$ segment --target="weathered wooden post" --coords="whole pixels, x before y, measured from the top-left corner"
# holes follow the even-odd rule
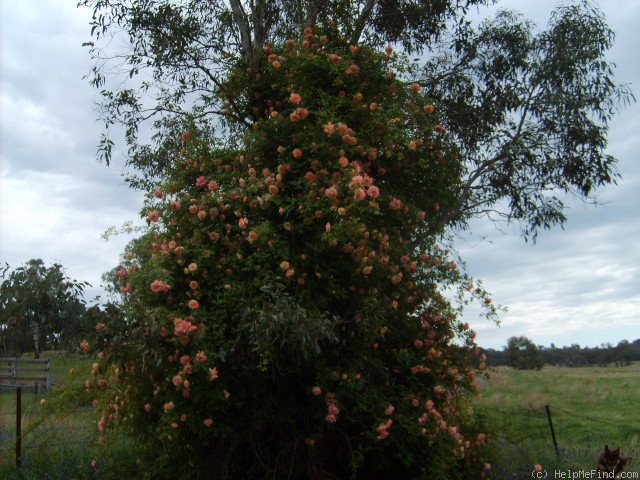
[[[545,409],[547,416],[553,442],[557,458],[560,459],[560,454],[554,429],[553,425],[550,411],[550,407],[549,405],[545,405]]]
[[[16,441],[15,445],[16,467],[20,471],[22,467],[22,387],[18,386],[16,390]]]
[[[50,392],[51,386],[51,359],[47,357],[46,370],[46,384],[45,389]]]

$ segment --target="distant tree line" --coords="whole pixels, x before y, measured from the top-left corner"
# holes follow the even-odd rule
[[[540,369],[545,365],[576,367],[581,366],[628,366],[634,361],[640,361],[640,338],[634,341],[622,340],[616,345],[605,343],[596,347],[582,347],[576,343],[569,346],[558,347],[553,343],[548,347],[540,345],[536,346],[528,337],[511,337],[503,350],[489,349],[484,350],[489,365],[493,366],[506,365],[520,370],[533,369]]]

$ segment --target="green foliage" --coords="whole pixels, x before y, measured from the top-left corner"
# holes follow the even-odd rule
[[[433,57],[425,63],[421,80],[445,115],[444,123],[454,135],[466,160],[466,181],[459,190],[457,206],[449,212],[449,219],[466,219],[484,215],[523,222],[525,235],[535,236],[538,230],[565,222],[563,198],[567,192],[589,200],[597,187],[616,182],[616,159],[606,153],[608,124],[620,105],[634,99],[628,86],[616,84],[612,64],[606,60],[606,53],[613,46],[614,33],[605,22],[602,12],[586,1],[562,4],[553,13],[546,29],[536,32],[534,25],[514,12],[502,11],[493,19],[485,21],[476,28],[466,25],[460,31],[452,32]]]
[[[519,337],[513,337],[509,338],[506,350],[507,364],[512,367],[518,370],[540,370],[544,365],[544,360],[537,346],[529,339],[523,336]]]
[[[239,61],[224,87],[238,104],[254,110],[257,119],[250,130],[237,139],[237,150],[219,146],[191,123],[181,137],[181,146],[161,185],[149,194],[143,212],[150,225],[148,233],[128,248],[123,264],[112,277],[123,295],[122,312],[101,328],[90,346],[100,352],[89,390],[103,411],[98,428],[125,423],[146,443],[157,460],[148,477],[167,472],[178,478],[254,478],[430,478],[435,471],[443,478],[463,478],[481,468],[476,454],[484,442],[473,419],[463,413],[467,397],[473,396],[479,353],[467,324],[461,324],[441,291],[473,286],[438,245],[440,208],[450,203],[461,172],[459,159],[421,87],[400,82],[397,73],[407,69],[405,58],[343,43],[332,29],[325,32],[306,31],[304,40],[270,47],[261,58],[265,68],[255,71]]]
[[[41,349],[67,347],[77,342],[79,336],[92,326],[85,313],[85,305],[82,295],[85,287],[90,284],[69,279],[60,264],[54,264],[47,268],[41,259],[31,259],[25,265],[8,272],[8,265],[2,273],[2,282],[0,286],[0,333],[4,352],[21,353],[25,350],[34,350],[37,359]]]
[[[106,276],[123,300],[87,347],[101,352],[88,393],[95,395],[103,413],[98,425],[125,424],[148,442],[158,470],[176,477],[209,478],[214,471],[220,478],[476,478],[482,467],[477,453],[486,440],[476,419],[463,414],[466,398],[474,392],[475,366],[485,366],[467,324],[461,325],[443,292],[468,291],[495,312],[485,293],[467,278],[440,244],[453,228],[465,228],[474,216],[521,221],[526,236],[565,220],[560,190],[589,200],[594,188],[615,181],[615,159],[604,154],[608,123],[615,108],[632,97],[626,87],[617,85],[605,56],[613,38],[600,13],[585,2],[557,9],[547,30],[540,32],[514,14],[503,13],[476,28],[464,18],[467,8],[484,2],[371,1],[245,2],[83,0],[80,4],[93,8],[91,52],[97,60],[91,83],[102,89],[105,126],[124,124],[131,186],[151,190],[143,212],[150,224],[147,232],[128,247],[121,266]],[[112,88],[105,75],[114,59],[131,79]],[[406,53],[425,53],[422,65],[392,53],[393,47],[378,51],[385,43],[401,43]],[[99,43],[114,36],[127,39],[128,50],[104,51]],[[139,143],[138,128],[150,119],[156,133],[148,146]],[[99,148],[108,163],[113,143],[106,135]]]
[[[86,393],[85,379],[91,369],[91,359],[85,356],[72,355],[58,351],[42,352],[52,359],[52,380],[56,387],[49,391],[42,391],[34,395],[32,390],[22,390],[22,469],[17,469],[14,455],[15,441],[16,390],[3,390],[0,394],[0,448],[0,479],[36,480],[73,479],[106,479],[138,478],[142,465],[138,454],[142,449],[126,429],[115,429],[97,439],[95,433],[95,416],[90,403],[92,398]]]
[[[465,16],[470,7],[493,3],[485,0],[452,1],[338,0],[227,2],[161,0],[130,3],[122,0],[82,0],[80,4],[93,10],[91,53],[95,60],[92,83],[103,91],[102,115],[106,130],[100,145],[100,157],[109,162],[113,145],[108,128],[122,123],[129,148],[129,183],[136,188],[149,189],[176,160],[179,133],[186,118],[191,118],[205,137],[223,139],[234,149],[236,140],[267,114],[263,109],[255,110],[253,97],[238,97],[237,84],[248,78],[239,65],[267,78],[270,70],[262,55],[264,48],[299,36],[302,27],[332,28],[352,44],[400,45],[407,54],[418,55],[415,71],[401,73],[406,81],[420,83],[431,97],[445,125],[460,148],[462,174],[453,192],[456,201],[442,206],[441,226],[465,229],[471,219],[480,217],[519,223],[526,238],[536,238],[538,231],[566,222],[564,202],[568,194],[592,203],[597,188],[617,181],[616,159],[606,153],[608,126],[618,107],[634,99],[629,87],[616,81],[613,64],[606,57],[615,37],[601,13],[590,1],[562,3],[552,14],[548,26],[541,30],[515,13],[502,11],[476,26]],[[114,62],[128,79],[112,88],[106,76]],[[155,135],[148,145],[140,141],[137,130],[148,121],[153,121]],[[111,36],[123,36],[130,48],[116,52],[112,50]],[[271,85],[257,80],[256,91],[248,93],[268,95]]]

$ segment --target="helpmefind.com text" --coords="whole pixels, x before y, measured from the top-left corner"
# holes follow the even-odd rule
[[[565,479],[569,480],[586,479],[612,479],[640,479],[640,472],[631,471],[614,473],[615,472],[605,472],[594,470],[568,470],[555,470],[551,471],[541,470],[533,470],[531,474],[532,478],[537,479]]]

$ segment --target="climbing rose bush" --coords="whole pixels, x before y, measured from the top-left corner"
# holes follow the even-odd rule
[[[487,438],[479,429],[465,399],[474,395],[477,369],[484,366],[468,325],[460,323],[443,292],[470,282],[438,244],[443,229],[442,214],[453,201],[461,169],[455,146],[449,143],[432,103],[416,85],[400,81],[407,68],[402,58],[392,52],[352,46],[307,29],[302,39],[266,49],[260,72],[236,65],[224,86],[239,102],[229,109],[246,108],[255,121],[231,147],[203,137],[193,126],[177,136],[181,145],[168,176],[149,197],[142,213],[150,228],[127,255],[116,277],[123,296],[121,321],[101,327],[93,341],[100,356],[85,387],[100,409],[99,431],[116,424],[131,426],[132,432],[150,445],[150,479],[160,472],[173,478],[358,478],[469,478],[483,468],[478,455]]]

